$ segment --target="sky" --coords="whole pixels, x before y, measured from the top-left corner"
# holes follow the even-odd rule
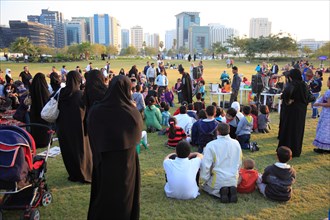
[[[160,40],[164,40],[166,30],[175,29],[176,22],[175,15],[185,11],[189,11],[200,12],[200,17],[201,25],[207,25],[210,23],[219,23],[228,27],[238,29],[240,36],[249,35],[249,22],[251,18],[262,17],[268,18],[272,23],[272,33],[275,34],[282,32],[290,33],[295,40],[308,39],[312,38],[316,40],[330,40],[330,0],[312,1],[295,0],[291,1],[282,0],[276,1],[268,1],[264,0],[252,1],[239,1],[235,0],[229,1],[222,1],[218,0],[208,1],[173,1],[159,1],[155,0],[151,1],[141,1],[135,0],[131,1],[79,0],[71,1],[59,0],[55,1],[5,0],[0,0],[0,24],[8,26],[10,20],[27,20],[27,15],[41,15],[41,9],[48,9],[54,11],[59,11],[63,13],[65,19],[70,19],[77,16],[93,16],[93,14],[108,14],[119,20],[122,29],[129,29],[135,25],[139,25],[143,27],[145,33],[160,33]]]

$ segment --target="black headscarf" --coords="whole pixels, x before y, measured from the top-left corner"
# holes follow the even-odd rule
[[[292,69],[291,71],[290,69],[289,76],[290,78],[291,76],[292,81],[302,81],[302,75],[300,70],[298,69]]]
[[[133,105],[131,101],[131,83],[128,77],[120,75],[114,77],[111,81],[109,87],[103,100],[92,107],[89,113],[87,123],[89,137],[93,148],[93,152],[99,153],[103,152],[112,151],[125,150],[136,146],[136,144],[141,140],[142,124],[142,119],[140,113]]]
[[[69,72],[66,77],[66,84],[65,88],[61,89],[60,94],[60,99],[63,100],[67,99],[68,98],[75,92],[81,89],[80,88],[80,87],[82,79],[80,73],[74,70]]]
[[[50,94],[48,88],[47,82],[44,74],[39,72],[34,77],[32,81],[32,83],[29,89],[29,90],[31,97],[32,103],[30,111],[31,118],[41,118],[40,114],[42,109],[45,105],[49,99]]]
[[[104,75],[98,70],[95,69],[86,74],[86,83],[83,97],[85,104],[88,110],[96,101],[100,101],[104,98],[107,88],[104,82],[105,80]]]

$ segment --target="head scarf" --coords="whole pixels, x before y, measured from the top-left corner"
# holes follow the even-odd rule
[[[50,94],[48,88],[47,82],[44,74],[39,72],[33,78],[32,83],[29,89],[29,90],[31,97],[32,102],[31,106],[30,113],[33,118],[40,118],[40,113],[42,109],[47,102],[49,98]]]
[[[96,101],[100,101],[103,99],[106,92],[107,88],[104,82],[105,80],[104,76],[99,70],[93,69],[95,70],[92,70],[86,74],[86,82],[83,99],[87,108],[88,108],[93,105]]]
[[[134,107],[131,101],[131,83],[128,77],[121,75],[117,75],[111,81],[109,87],[104,98],[101,102],[94,105],[90,110],[87,121],[88,126],[87,126],[93,152],[99,153],[103,152],[112,151],[125,150],[136,146],[136,144],[141,140],[142,124],[142,118],[136,107]]]
[[[300,70],[298,69],[292,69],[291,71],[290,69],[289,77],[291,77],[293,81],[302,81],[302,75]]]
[[[80,88],[80,87],[82,79],[80,73],[74,70],[75,71],[70,71],[67,75],[66,84],[65,88],[62,89],[60,93],[60,99],[63,100],[67,99],[68,98],[75,92],[81,89]]]

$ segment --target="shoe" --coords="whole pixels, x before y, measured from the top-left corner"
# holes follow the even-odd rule
[[[250,147],[251,145],[250,151],[251,149],[251,152],[259,151],[259,148],[257,143],[255,142],[251,142]]]
[[[222,187],[220,190],[220,197],[221,203],[228,203],[229,201],[229,187]]]
[[[229,187],[229,199],[230,203],[237,203],[238,199],[237,195],[237,191],[236,187],[232,186],[233,187]]]
[[[319,148],[314,148],[313,151],[320,154],[325,154],[330,153],[330,151],[321,149]]]

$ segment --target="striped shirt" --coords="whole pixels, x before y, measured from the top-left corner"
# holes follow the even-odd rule
[[[179,142],[185,138],[186,138],[186,134],[182,128],[177,126],[175,128],[175,134],[174,138],[170,138],[169,135],[170,135],[169,132],[170,128],[168,128],[167,127],[166,132],[168,136],[168,140],[167,145],[171,147],[176,147]]]

